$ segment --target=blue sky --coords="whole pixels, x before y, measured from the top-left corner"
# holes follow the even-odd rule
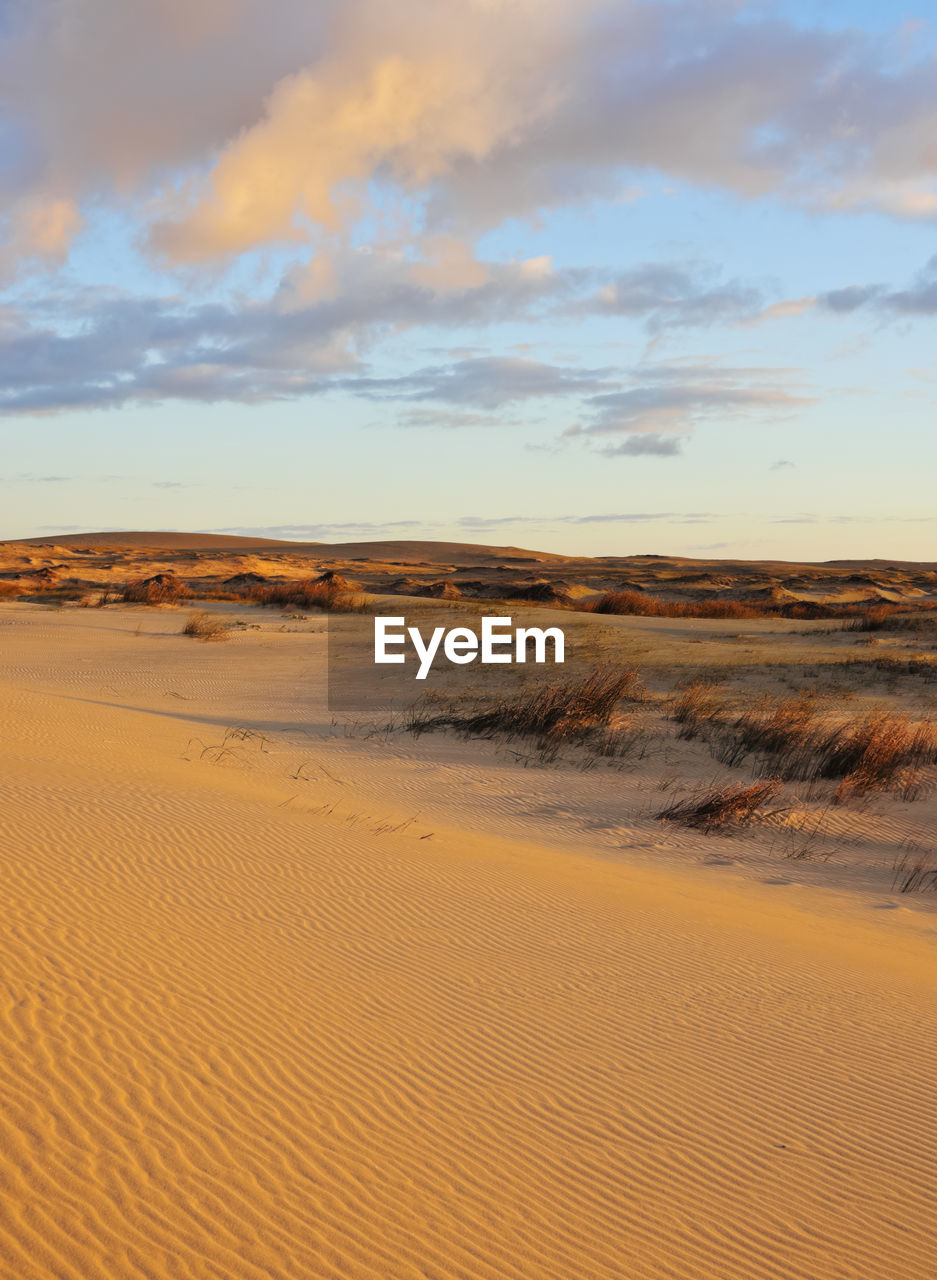
[[[933,559],[937,300],[937,6],[887,13],[881,4],[601,3],[597,0],[406,0],[391,11],[371,0],[298,6],[291,0],[143,0],[129,12],[114,0],[57,0],[44,7],[1,4],[8,126],[0,139],[4,293],[0,323],[3,537],[106,528],[203,529],[303,538],[450,538],[598,554],[656,553],[819,559],[846,557]]]

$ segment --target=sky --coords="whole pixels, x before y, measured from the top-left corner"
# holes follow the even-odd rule
[[[796,559],[937,559],[937,359],[937,0],[896,8],[876,0],[652,0],[134,0],[0,0],[0,538],[110,529],[204,530],[305,540],[448,539],[594,555],[658,554]]]

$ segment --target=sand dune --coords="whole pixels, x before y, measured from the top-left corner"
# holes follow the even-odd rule
[[[86,533],[55,534],[39,537],[10,540],[0,545],[11,546],[60,547],[69,548],[157,549],[195,550],[208,549],[235,550],[254,547],[292,547],[303,545],[282,540],[207,533],[171,531],[106,531]]]
[[[937,1143],[932,1123],[935,1011],[931,918],[732,880],[551,842],[508,838],[424,809],[403,827],[380,777],[393,767],[417,776],[426,764],[370,753],[364,782],[324,770],[323,742],[304,747],[314,781],[296,781],[297,743],[286,730],[325,725],[320,633],[253,632],[226,646],[195,646],[176,635],[178,615],[149,612],[51,614],[21,606],[0,612],[0,684],[7,744],[0,823],[4,925],[0,1137],[0,1275],[11,1280],[454,1277],[490,1280],[729,1280],[924,1279],[932,1274]],[[267,728],[270,740],[229,758],[201,754],[234,722]],[[457,758],[436,768],[439,794],[468,776]]]
[[[669,603],[740,604],[805,617],[886,603],[926,608],[937,605],[937,578],[930,565],[886,566],[877,561],[816,564],[703,560],[661,556],[573,557],[516,547],[446,541],[400,540],[338,542],[299,542],[201,533],[128,531],[62,535],[0,543],[0,594],[52,592],[59,599],[91,598],[97,590],[121,590],[129,581],[172,571],[193,595],[231,593],[230,579],[246,569],[279,579],[304,579],[330,568],[374,593],[460,596],[478,599],[528,599],[561,607],[611,591],[638,592]]]
[[[161,550],[214,550],[235,552],[253,548],[280,549],[294,554],[304,549],[343,560],[356,558],[393,563],[473,563],[478,560],[513,560],[521,564],[564,562],[569,558],[559,555],[508,546],[439,541],[405,540],[360,541],[331,543],[180,531],[108,531],[96,533],[59,534],[0,542],[0,547],[78,548],[156,551]]]

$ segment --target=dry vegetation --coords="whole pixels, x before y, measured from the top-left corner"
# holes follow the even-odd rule
[[[865,609],[845,619],[842,630],[850,632],[918,632],[937,628],[937,616],[931,603],[917,605],[913,612],[895,605],[882,605],[869,609]]]
[[[198,639],[204,642],[225,641],[230,638],[231,630],[230,625],[222,619],[201,610],[191,615],[182,629],[181,634]]]
[[[159,574],[150,578],[133,580],[124,586],[120,594],[120,600],[125,603],[143,604],[151,606],[173,604],[190,595],[189,590],[181,580],[172,574]]]
[[[771,824],[787,858],[820,858],[834,848],[845,823],[880,805],[841,806],[872,794],[910,801],[927,795],[937,778],[937,695],[937,566],[854,564],[804,565],[688,561],[658,556],[576,559],[504,548],[436,548],[409,544],[377,554],[372,546],[298,550],[248,546],[229,551],[89,545],[9,546],[0,562],[0,598],[11,612],[19,602],[102,607],[112,604],[199,607],[204,599],[305,612],[360,613],[374,609],[372,592],[420,598],[427,608],[489,611],[521,604],[566,610],[577,645],[578,677],[454,702],[428,701],[411,713],[406,727],[416,733],[448,729],[464,735],[529,740],[513,753],[524,762],[564,761],[584,769],[624,760],[663,759],[676,785],[699,784],[716,759],[725,771],[708,792],[693,795],[699,831],[745,828],[747,788],[782,785],[791,803],[783,821]],[[203,612],[191,615],[181,633],[200,641],[225,640],[241,623]],[[912,885],[932,886],[934,878],[926,859]],[[811,825],[818,804],[831,821]],[[765,806],[752,790],[752,815]],[[801,810],[806,825],[790,825]]]
[[[665,617],[732,619],[748,619],[765,616],[767,611],[746,603],[726,600],[686,601],[667,600],[633,591],[606,592],[597,599],[582,606],[586,611],[599,614]]]
[[[751,784],[733,783],[718,785],[699,790],[689,797],[673,803],[656,814],[657,819],[676,822],[708,833],[728,827],[739,827],[747,825],[758,815],[766,804],[777,797],[781,789],[781,782],[777,779],[766,779]]]
[[[437,711],[431,704],[422,704],[410,712],[406,726],[413,734],[448,728],[472,736],[534,737],[541,746],[557,747],[561,744],[595,738],[601,755],[615,755],[608,733],[616,707],[623,700],[640,698],[640,683],[635,668],[604,667],[581,678],[549,683],[511,698],[501,698],[485,706],[468,709],[458,705],[451,705]]]
[[[846,721],[821,713],[817,699],[802,695],[792,699],[764,698],[740,713],[710,685],[695,682],[684,689],[673,704],[672,716],[680,725],[680,737],[706,739],[714,755],[725,765],[738,766],[749,756],[755,757],[756,767],[790,781],[833,780],[839,782],[834,798],[838,801],[870,791],[896,789],[906,799],[916,798],[922,769],[937,763],[937,726],[930,720],[915,721],[909,713],[872,710]]]
[[[319,578],[257,586],[250,589],[246,599],[263,607],[272,606],[304,608],[314,608],[335,613],[359,613],[368,611],[371,605],[366,597],[350,590],[344,581],[326,580]]]
[[[750,620],[777,617],[807,620],[864,617],[867,612],[854,605],[840,605],[809,601],[791,601],[779,604],[767,601],[722,599],[674,600],[632,591],[605,592],[599,597],[580,606],[584,611],[608,615],[661,617],[695,619],[725,619]]]
[[[893,888],[900,893],[916,893],[937,891],[937,849],[923,849],[913,843],[900,849],[894,864]]]

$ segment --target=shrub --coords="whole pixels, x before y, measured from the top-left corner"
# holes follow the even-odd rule
[[[920,631],[937,626],[937,615],[932,602],[927,602],[917,606],[912,613],[893,604],[884,604],[865,609],[844,621],[842,630],[852,632],[901,631]]]
[[[171,604],[189,595],[188,588],[173,574],[159,574],[147,579],[138,579],[129,583],[122,589],[120,598],[123,602],[150,605]]]
[[[607,667],[597,669],[584,678],[552,683],[513,698],[502,699],[483,709],[471,711],[454,708],[433,713],[424,707],[412,712],[406,728],[416,733],[442,728],[453,728],[462,733],[477,735],[531,736],[554,745],[565,740],[584,738],[594,731],[607,728],[619,700],[638,697],[639,683],[637,671],[632,668]]]
[[[307,579],[253,587],[248,594],[248,599],[264,607],[273,606],[307,608],[316,608],[331,612],[347,613],[366,612],[371,606],[366,597],[349,591],[346,584],[341,580]]]
[[[632,591],[606,592],[597,600],[587,603],[584,607],[586,611],[601,614],[670,617],[674,618],[749,619],[768,616],[768,611],[762,607],[745,602],[721,600],[695,601],[669,601]]]
[[[923,850],[913,845],[904,849],[899,855],[894,865],[893,889],[901,893],[910,893],[932,891],[937,891],[937,850]]]
[[[659,820],[673,821],[708,832],[731,826],[747,826],[765,804],[776,797],[782,785],[778,779],[766,779],[752,784],[726,784],[713,787],[670,805],[656,815]]]
[[[732,731],[743,751],[782,755],[803,744],[809,738],[817,713],[817,703],[807,694],[795,698],[778,701],[767,699],[740,715],[732,727]]]
[[[717,697],[713,684],[702,681],[695,681],[685,687],[678,697],[671,710],[671,716],[682,726],[678,736],[685,739],[691,739],[700,735],[708,728],[721,723],[725,710],[725,703]]]
[[[229,640],[230,634],[230,628],[227,623],[207,612],[201,611],[191,615],[182,629],[181,634],[199,639],[204,642]]]
[[[905,798],[914,798],[918,791],[916,772],[925,766],[937,764],[937,727],[930,721],[914,722],[910,716],[878,710],[845,722],[818,719],[816,703],[808,696],[782,701],[767,698],[731,721],[704,685],[689,686],[677,701],[672,715],[684,725],[680,737],[706,736],[721,763],[736,766],[750,753],[763,758],[765,770],[791,781],[839,780],[836,801],[872,790],[898,788]]]

